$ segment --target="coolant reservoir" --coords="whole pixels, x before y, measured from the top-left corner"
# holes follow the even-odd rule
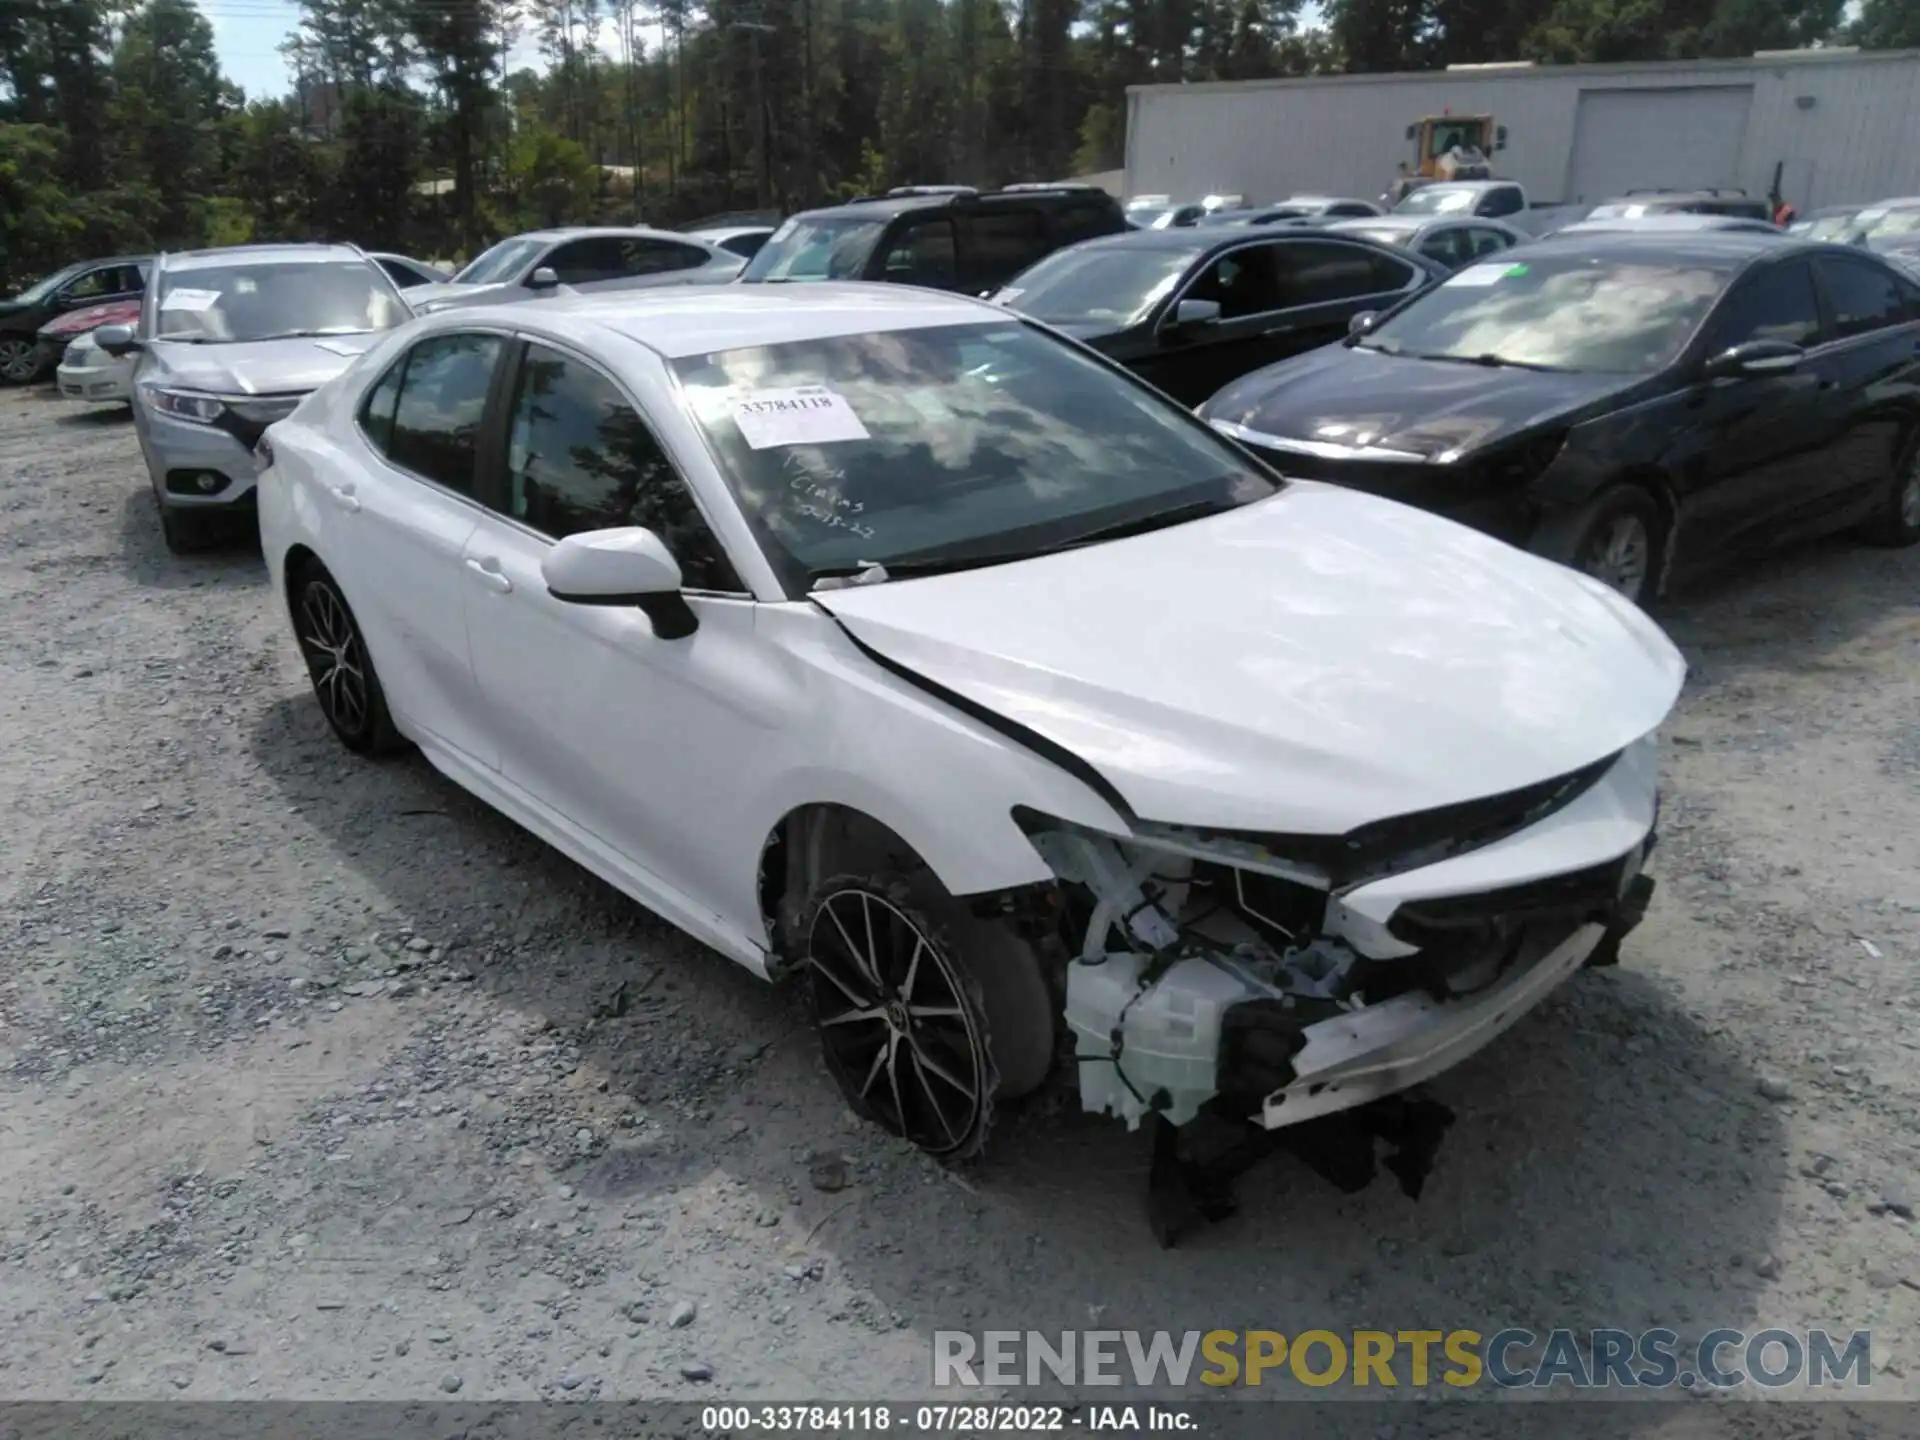
[[[1231,1005],[1262,994],[1242,979],[1201,958],[1178,961],[1142,995],[1139,981],[1150,957],[1132,953],[1112,953],[1097,962],[1078,960],[1068,966],[1066,1020],[1075,1037],[1079,1086],[1085,1111],[1118,1115],[1134,1130],[1163,1090],[1167,1101],[1159,1106],[1174,1124],[1185,1124],[1216,1091],[1216,1070],[1223,1016]],[[1115,1024],[1122,1025],[1118,1061],[1110,1060]]]

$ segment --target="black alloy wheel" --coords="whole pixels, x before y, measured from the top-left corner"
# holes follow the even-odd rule
[[[914,901],[906,882],[887,878],[842,876],[820,887],[806,925],[810,1001],[828,1065],[855,1111],[936,1156],[957,1157],[974,1154],[985,1141],[997,1082],[978,983],[956,958],[945,933]]]
[[[363,753],[383,753],[398,747],[399,739],[355,618],[330,575],[316,565],[295,578],[293,614],[297,640],[323,714],[339,739],[350,749]]]

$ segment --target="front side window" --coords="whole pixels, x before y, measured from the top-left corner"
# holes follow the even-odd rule
[[[1820,332],[1820,313],[1811,270],[1807,262],[1796,260],[1767,267],[1731,292],[1720,316],[1716,320],[1707,349],[1711,355],[1754,341],[1779,341],[1805,347],[1814,344]]]
[[[815,578],[870,564],[985,564],[1089,539],[1112,526],[1152,528],[1270,496],[1279,485],[1185,411],[1069,345],[1022,323],[1009,321],[855,335],[689,356],[674,363],[685,394],[729,485],[789,589],[801,594]]]
[[[743,280],[782,283],[863,279],[874,246],[880,241],[887,224],[886,218],[823,215],[790,219],[782,224],[755,254],[742,272]]]
[[[1000,298],[1023,313],[1050,324],[1089,323],[1126,326],[1142,322],[1167,295],[1198,254],[1199,248],[1170,248],[1113,245],[1080,247],[1057,252],[1021,273]]]
[[[957,283],[957,245],[955,228],[951,220],[941,218],[910,223],[895,234],[884,258],[882,278],[888,282],[941,289],[953,289]]]
[[[542,346],[529,343],[516,383],[509,435],[507,509],[514,518],[554,539],[589,531],[638,525],[655,531],[680,564],[685,583],[694,589],[736,591],[744,589],[692,498],[653,433],[613,383],[591,367]]]
[[[474,496],[476,457],[488,392],[505,341],[496,335],[455,334],[431,336],[414,346],[404,362],[386,452],[395,464],[464,495]]]
[[[696,247],[648,237],[598,236],[569,242],[556,248],[547,261],[562,284],[573,285],[670,273],[707,263],[708,253]]]
[[[1906,318],[1905,296],[1895,276],[1868,262],[1853,259],[1822,256],[1819,262],[1834,315],[1835,335],[1840,338],[1863,334],[1902,323]]]
[[[1222,320],[1232,320],[1271,312],[1281,307],[1282,301],[1276,277],[1274,245],[1249,245],[1225,253],[1206,265],[1182,298],[1216,302],[1220,305]]]
[[[1650,373],[1677,359],[1729,282],[1731,272],[1715,266],[1565,254],[1524,259],[1525,249],[1472,265],[1401,309],[1360,343],[1368,349],[1429,359],[1601,373]]]
[[[389,280],[373,264],[356,260],[206,265],[164,274],[157,304],[157,335],[163,339],[205,344],[257,342],[265,340],[357,334],[387,330],[411,317]]]

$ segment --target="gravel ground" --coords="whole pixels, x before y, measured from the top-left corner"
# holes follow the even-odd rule
[[[1618,970],[1585,973],[1509,1036],[1435,1088],[1460,1116],[1419,1203],[1384,1185],[1344,1198],[1289,1159],[1272,1160],[1242,1183],[1243,1217],[1163,1254],[1143,1224],[1144,1141],[1057,1103],[1013,1112],[987,1165],[955,1175],[850,1119],[830,1086],[796,1002],[683,938],[412,759],[370,766],[332,743],[268,603],[257,546],[182,562],[164,553],[132,431],[122,415],[12,391],[0,400],[0,993],[0,1395],[17,1398],[778,1398],[925,1394],[933,1328],[1473,1326],[1873,1327],[1877,1395],[1916,1396],[1920,1255],[1913,1233],[1920,1049],[1920,554],[1819,546],[1694,598],[1670,622],[1695,669],[1673,730],[1659,897]]]

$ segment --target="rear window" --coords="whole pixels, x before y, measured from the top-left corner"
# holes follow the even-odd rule
[[[750,260],[740,275],[745,281],[788,282],[861,279],[872,252],[887,227],[887,217],[827,214],[795,217],[783,223]]]

